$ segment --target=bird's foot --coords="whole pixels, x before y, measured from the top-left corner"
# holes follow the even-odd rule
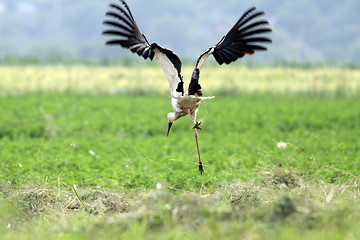
[[[197,121],[194,125],[193,129],[197,129],[201,130],[202,128],[200,126],[201,122]]]
[[[199,167],[199,171],[201,175],[204,173],[203,167],[202,163],[200,163],[198,165]]]

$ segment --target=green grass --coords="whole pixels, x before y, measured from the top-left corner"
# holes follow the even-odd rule
[[[187,116],[175,122],[169,137],[165,136],[167,124],[166,114],[171,110],[169,99],[162,89],[155,93],[147,93],[146,86],[139,90],[129,80],[133,73],[130,68],[127,76],[119,69],[122,88],[128,94],[107,94],[97,87],[98,79],[115,73],[116,69],[75,67],[68,76],[87,76],[91,86],[86,90],[83,79],[70,88],[68,79],[58,67],[28,67],[29,85],[16,85],[21,74],[17,68],[7,68],[7,76],[18,80],[2,82],[0,117],[0,235],[7,239],[31,239],[35,235],[40,239],[237,239],[358,239],[360,235],[357,225],[360,219],[359,191],[360,151],[358,140],[360,133],[360,118],[359,97],[357,89],[347,92],[347,87],[359,85],[358,80],[351,78],[358,75],[358,70],[334,69],[297,70],[283,69],[267,70],[253,69],[258,90],[238,89],[209,90],[216,98],[202,103],[198,116],[203,128],[200,132],[200,146],[206,174],[200,176],[197,167],[197,156],[191,121]],[[337,81],[332,75],[342,76],[348,85],[331,89],[318,87],[314,90],[281,92],[292,87],[284,76],[296,76],[299,84],[302,76],[306,79],[323,71],[323,83]],[[156,77],[160,73],[146,67],[133,78],[137,81],[147,75]],[[287,142],[287,149],[277,148],[277,142]],[[250,76],[252,69],[241,69],[243,76]],[[60,77],[53,83],[46,71]],[[219,81],[215,77],[209,88],[215,89]],[[82,204],[73,190],[74,183],[81,199]],[[260,78],[266,72],[270,77]],[[109,87],[119,84],[110,82]],[[273,89],[268,87],[273,80]]]
[[[196,165],[197,156],[190,118],[183,118],[176,122],[169,137],[165,136],[167,123],[166,114],[170,109],[168,97],[145,96],[37,95],[28,95],[20,97],[3,97],[2,102],[0,130],[2,163],[5,170],[1,175],[2,179],[19,184],[39,180],[64,187],[74,184],[87,187],[101,186],[108,188],[153,188],[157,182],[163,182],[171,187],[189,190],[199,188],[203,184],[213,190],[227,182],[239,180],[247,181],[253,178],[256,171],[264,167],[271,167],[279,162],[302,175],[315,175],[322,180],[342,181],[358,173],[359,165],[359,146],[355,143],[360,133],[360,110],[357,98],[328,98],[304,96],[289,97],[279,96],[245,96],[233,97],[219,96],[213,100],[203,102],[198,118],[203,121],[203,129],[200,133],[200,144],[206,172],[205,176],[199,176]],[[281,141],[289,143],[288,149],[278,149],[276,144]]]

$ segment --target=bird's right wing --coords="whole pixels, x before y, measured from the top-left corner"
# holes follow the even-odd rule
[[[171,94],[173,96],[179,96],[184,94],[183,83],[181,75],[181,62],[177,55],[170,50],[160,46],[155,43],[151,44],[147,41],[146,37],[142,34],[137,25],[128,6],[124,0],[119,0],[122,5],[112,4],[109,5],[111,9],[105,15],[110,19],[102,22],[112,28],[104,31],[103,32],[104,35],[108,35],[115,36],[115,38],[111,39],[106,42],[107,45],[119,45],[132,51],[145,59],[149,58],[152,60],[154,57],[160,64],[169,82]]]
[[[256,7],[252,7],[244,13],[236,23],[224,37],[214,46],[209,48],[201,54],[197,61],[195,68],[192,74],[191,80],[188,91],[188,95],[201,95],[201,88],[198,82],[201,68],[204,63],[211,54],[213,55],[215,59],[220,65],[224,63],[229,64],[244,56],[246,54],[252,54],[256,51],[261,50],[267,50],[267,48],[259,43],[271,43],[271,39],[259,35],[271,32],[271,29],[265,26],[269,24],[267,20],[254,20],[257,18],[265,14],[263,11],[256,11]]]

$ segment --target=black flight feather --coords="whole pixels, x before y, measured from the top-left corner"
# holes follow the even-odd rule
[[[105,15],[110,18],[102,23],[112,28],[103,31],[104,36],[105,35],[113,36],[116,37],[111,39],[106,42],[107,45],[119,45],[125,48],[130,49],[133,53],[137,53],[140,57],[141,56],[145,59],[149,58],[152,60],[155,54],[149,43],[145,37],[140,31],[136,23],[128,6],[124,0],[120,0],[121,6],[114,4],[109,5],[112,10],[109,10]]]
[[[244,56],[246,54],[253,54],[254,52],[268,49],[262,43],[272,43],[271,39],[261,36],[272,31],[270,28],[266,27],[270,23],[264,19],[256,20],[260,17],[264,15],[264,11],[256,11],[256,7],[252,7],[244,13],[224,37],[214,46],[208,49],[203,53],[200,56],[197,60],[192,76],[188,91],[189,95],[194,95],[201,91],[201,87],[199,83],[200,70],[207,57],[212,54],[215,59],[220,65],[224,63],[229,64]]]
[[[191,79],[188,90],[188,94],[191,95],[195,95],[202,96],[201,87],[199,83],[198,82],[200,75],[200,70],[197,68],[196,67],[192,74]]]
[[[262,37],[255,38],[254,36],[271,32],[271,29],[263,26],[268,25],[268,21],[265,20],[251,21],[265,14],[261,11],[256,11],[255,6],[244,13],[237,22],[219,43],[214,47],[214,51],[213,53],[214,57],[219,64],[223,64],[224,63],[228,64],[242,57],[246,54],[252,54],[256,51],[261,50],[266,50],[266,47],[258,44],[259,43],[269,43],[272,41],[270,39]],[[249,44],[251,43],[257,43],[257,44]]]

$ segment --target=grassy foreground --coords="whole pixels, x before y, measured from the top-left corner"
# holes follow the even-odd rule
[[[0,235],[5,239],[75,239],[288,239],[360,239],[358,224],[360,219],[359,186],[360,157],[358,139],[360,132],[360,112],[358,90],[346,91],[349,86],[357,86],[358,80],[351,78],[359,73],[355,70],[342,73],[341,69],[291,70],[291,76],[309,76],[324,71],[322,76],[335,72],[347,82],[346,88],[339,85],[333,89],[320,88],[318,82],[306,91],[290,91],[284,94],[279,89],[292,89],[285,78],[277,78],[275,73],[267,68],[268,78],[261,79],[262,69],[242,69],[242,76],[250,76],[253,70],[258,86],[273,86],[259,89],[250,95],[246,89],[227,89],[217,94],[215,99],[203,102],[198,117],[203,123],[203,129],[200,133],[200,145],[206,173],[200,177],[196,164],[196,150],[189,118],[184,118],[175,123],[169,137],[165,136],[166,114],[170,109],[169,99],[161,89],[155,94],[143,94],[150,90],[143,85],[141,89],[122,87],[108,95],[95,84],[89,90],[82,90],[83,78],[76,87],[61,89],[62,80],[73,79],[65,76],[47,86],[43,81],[52,77],[44,73],[47,69],[28,67],[30,85],[15,85],[22,81],[1,81],[0,136]],[[97,78],[107,74],[109,69],[88,69],[91,74],[86,75],[90,84],[97,82]],[[156,76],[161,73],[149,68],[137,73],[138,78],[130,78],[137,83],[145,76]],[[9,67],[0,73],[9,77],[22,76],[19,69]],[[121,75],[121,69],[118,78],[108,89],[122,81],[131,84],[129,78]],[[64,72],[51,68],[54,78]],[[282,149],[277,147],[278,142],[287,142],[287,147]],[[77,74],[86,73],[86,67],[81,67]],[[34,84],[40,86],[37,90],[29,88]],[[130,93],[124,95],[116,94],[123,91]],[[214,78],[214,87],[219,82]],[[268,82],[277,81],[275,86]]]

